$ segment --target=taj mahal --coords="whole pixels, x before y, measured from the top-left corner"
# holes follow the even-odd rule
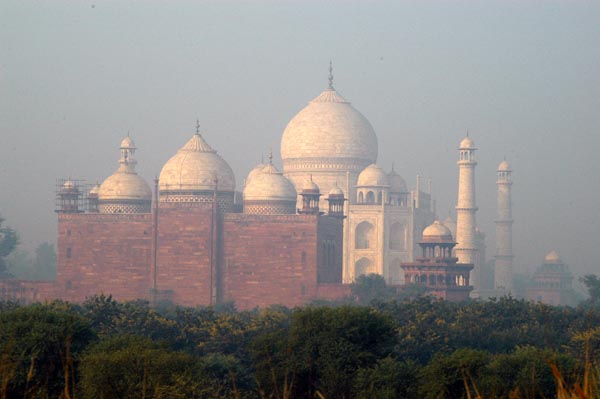
[[[498,197],[494,285],[485,287],[481,273],[485,258],[485,239],[476,222],[476,145],[468,134],[457,146],[458,183],[455,219],[438,220],[430,187],[424,187],[418,175],[413,189],[395,168],[387,171],[377,164],[378,140],[370,121],[334,88],[331,64],[328,86],[289,121],[281,137],[281,169],[273,163],[273,157],[252,169],[244,179],[237,179],[227,161],[208,143],[197,125],[188,142],[174,152],[154,182],[148,182],[135,172],[137,146],[128,134],[121,143],[117,170],[100,184],[88,186],[72,178],[61,180],[57,192],[58,236],[58,272],[55,282],[16,282],[3,288],[6,296],[11,289],[30,301],[51,298],[80,301],[93,294],[106,293],[125,300],[140,298],[170,301],[186,305],[204,305],[233,300],[241,309],[280,303],[292,307],[318,298],[329,299],[345,295],[357,276],[374,273],[383,276],[389,285],[424,284],[436,295],[457,299],[511,294],[513,269],[511,193],[512,171],[507,161],[500,162],[497,172]],[[243,181],[240,191],[236,182]]]

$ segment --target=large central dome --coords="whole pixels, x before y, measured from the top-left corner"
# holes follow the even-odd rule
[[[364,167],[376,161],[378,149],[377,138],[373,128],[367,119],[331,87],[314,99],[289,122],[283,134],[281,145],[281,154],[284,166],[284,173],[289,169],[296,169],[299,165],[292,165],[299,162],[316,161],[325,169],[330,169],[326,164],[348,161],[360,164]]]

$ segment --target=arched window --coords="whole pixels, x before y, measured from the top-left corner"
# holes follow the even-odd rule
[[[368,191],[366,195],[366,203],[369,204],[374,204],[375,202],[375,196],[373,192],[372,191]]]
[[[355,265],[355,277],[357,277],[361,275],[364,275],[375,272],[372,269],[372,263],[370,259],[366,258],[362,258],[356,262]]]
[[[364,198],[362,190],[360,193],[359,191],[358,198],[358,203],[360,204],[364,203]]]
[[[355,249],[366,249],[370,248],[373,243],[374,230],[372,225],[368,222],[364,221],[357,225],[355,232]]]

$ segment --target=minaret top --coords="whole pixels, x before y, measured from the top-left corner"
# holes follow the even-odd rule
[[[497,171],[500,172],[511,172],[510,166],[506,160],[503,160],[499,165]]]
[[[459,149],[464,150],[474,150],[476,149],[475,145],[473,141],[469,136],[467,133],[467,136],[460,142]]]

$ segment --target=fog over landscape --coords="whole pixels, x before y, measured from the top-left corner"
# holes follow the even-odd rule
[[[272,148],[275,162],[281,169],[279,150],[281,136],[289,120],[327,86],[329,60],[333,60],[335,88],[372,123],[379,140],[378,164],[389,172],[392,164],[413,188],[416,174],[432,179],[439,218],[445,219],[456,204],[458,173],[458,144],[468,131],[477,146],[477,221],[487,238],[487,258],[493,258],[495,248],[496,168],[505,156],[513,168],[514,272],[531,273],[551,249],[557,250],[576,276],[598,272],[595,250],[599,244],[600,208],[600,180],[598,164],[600,113],[600,2],[572,1],[451,1],[399,2],[367,1],[301,2],[235,2],[147,1],[143,2],[19,1],[4,0],[0,4],[0,214],[19,232],[23,248],[31,249],[43,241],[55,242],[56,215],[53,211],[56,179],[70,177],[101,182],[117,168],[119,141],[129,132],[137,145],[138,172],[150,182],[165,163],[193,134],[198,117],[204,138],[234,169],[239,190],[246,175]]]

